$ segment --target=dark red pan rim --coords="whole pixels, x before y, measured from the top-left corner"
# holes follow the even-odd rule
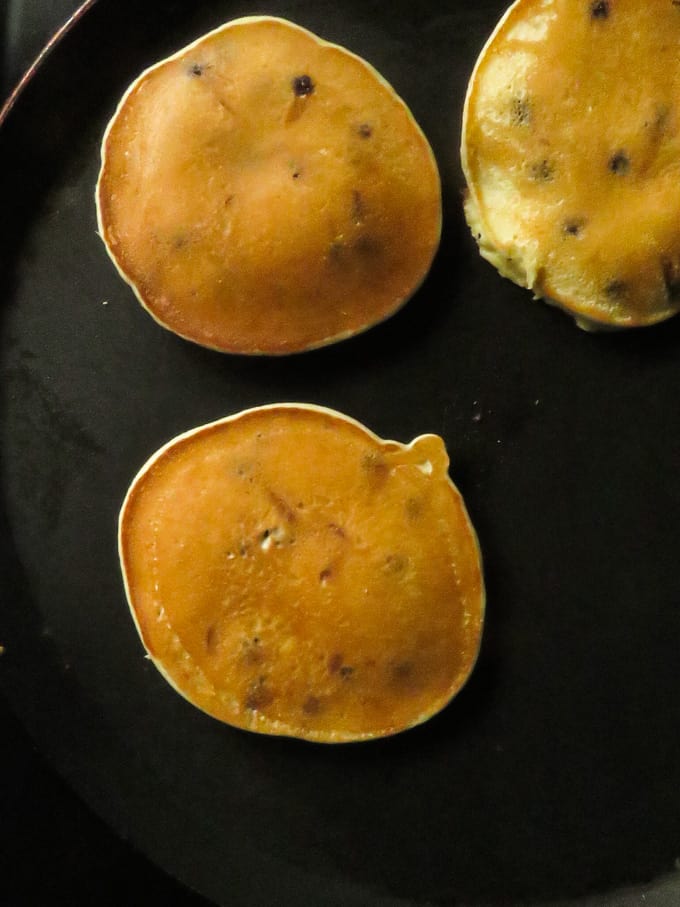
[[[22,92],[30,82],[40,67],[55,47],[62,39],[80,20],[98,0],[85,0],[52,36],[44,46],[33,62],[25,72],[0,108],[0,127],[3,124]]]

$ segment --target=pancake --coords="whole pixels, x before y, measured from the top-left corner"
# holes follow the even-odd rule
[[[373,67],[346,49],[327,42],[287,20],[258,16],[231,21],[144,72],[128,89],[105,133],[96,195],[99,232],[114,263],[148,312],[163,326],[189,340],[220,351],[247,354],[286,354],[321,346],[355,335],[393,314],[415,292],[427,274],[440,239],[441,199],[439,175],[431,148],[407,106]]]
[[[421,723],[440,711],[463,686],[477,658],[483,619],[484,593],[479,546],[461,497],[447,474],[448,459],[442,439],[425,434],[407,445],[381,439],[349,417],[316,405],[278,404],[248,410],[183,434],[159,450],[135,477],[120,512],[119,549],[125,587],[133,618],[149,657],[172,686],[195,706],[225,723],[245,730],[327,743],[365,740],[394,734]]]
[[[463,120],[462,161],[468,188],[465,212],[482,254],[505,276],[571,313],[581,327],[633,327],[653,324],[674,315],[680,307],[680,61],[677,50],[680,34],[680,4],[663,0],[518,0],[504,15],[480,55],[469,83]]]

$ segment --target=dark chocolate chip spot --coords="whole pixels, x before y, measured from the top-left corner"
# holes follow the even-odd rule
[[[341,241],[336,240],[331,243],[329,247],[328,252],[330,259],[334,262],[339,262],[343,257],[345,248],[345,244]]]
[[[386,476],[389,470],[387,464],[379,453],[369,452],[363,455],[361,459],[361,467],[370,475]]]
[[[304,74],[293,78],[291,83],[294,94],[298,97],[308,96],[313,93],[315,87],[313,81],[309,75]]]
[[[391,670],[390,672],[393,680],[399,682],[408,680],[411,676],[413,672],[413,664],[409,661],[402,661],[396,663],[391,666]]]
[[[403,555],[397,554],[389,554],[385,560],[385,570],[389,573],[400,573],[404,571],[407,565],[407,559]]]
[[[298,170],[295,170],[292,174],[292,178],[297,180],[298,179],[300,178],[301,174],[302,173]]]
[[[265,708],[273,702],[274,696],[272,692],[264,684],[264,679],[259,677],[258,681],[251,686],[244,702],[245,707],[250,710],[260,710]]]
[[[344,679],[351,677],[354,672],[354,667],[347,665],[342,665],[339,672]]]
[[[604,289],[605,294],[610,298],[614,299],[618,299],[624,296],[628,288],[628,286],[626,282],[620,279],[613,279],[607,283]]]
[[[205,69],[204,65],[194,62],[189,69],[189,73],[193,76],[199,77],[203,74]]]
[[[367,123],[362,123],[358,128],[358,133],[360,137],[366,139],[371,137],[373,131],[371,126]]]
[[[623,175],[627,174],[630,168],[630,161],[627,154],[623,150],[619,150],[612,155],[609,160],[608,165],[609,170],[616,175]]]
[[[530,178],[538,182],[549,182],[553,180],[555,175],[555,167],[553,163],[546,159],[532,163],[529,168],[529,172]]]
[[[269,494],[269,498],[281,516],[285,518],[288,523],[295,523],[297,520],[297,516],[294,510],[291,506],[285,499],[274,492],[270,490]]]
[[[663,278],[669,300],[673,302],[680,300],[680,262],[667,259],[661,261]]]
[[[246,665],[258,665],[263,663],[265,659],[265,654],[260,644],[259,637],[256,637],[252,640],[247,640],[243,642],[243,660]]]
[[[570,218],[563,221],[562,229],[564,234],[570,236],[579,236],[581,233],[585,225],[585,220],[582,218]]]
[[[329,658],[328,663],[328,669],[329,673],[334,674],[339,672],[343,666],[343,658],[342,654],[336,652]]]
[[[609,0],[594,0],[590,4],[590,14],[592,19],[604,19],[608,17],[610,10],[610,5]]]
[[[302,709],[305,714],[312,715],[317,714],[321,708],[321,700],[317,697],[310,694],[305,700],[302,706]]]
[[[514,97],[511,102],[511,116],[513,121],[519,125],[527,125],[531,120],[532,115],[531,110],[531,105],[529,99],[525,97]]]
[[[354,245],[355,250],[362,255],[369,256],[378,256],[382,251],[382,245],[376,238],[364,234],[364,235],[358,237]]]
[[[211,625],[206,629],[205,642],[206,649],[209,653],[213,653],[215,651],[217,643],[217,631],[215,625]]]

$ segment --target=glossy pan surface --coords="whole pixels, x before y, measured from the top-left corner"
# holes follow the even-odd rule
[[[465,88],[477,54],[504,8],[501,3],[284,3],[256,9],[249,3],[98,0],[35,69],[0,128],[1,257],[2,637],[0,688],[47,759],[97,813],[161,867],[220,905],[545,905],[676,904],[680,887],[671,875],[680,850],[680,573],[677,569],[680,429],[676,399],[680,321],[624,335],[584,335],[561,313],[536,305],[479,257],[462,215],[458,141]],[[405,441],[425,431],[442,435],[452,456],[451,474],[464,496],[484,553],[489,604],[482,651],[475,673],[459,697],[430,723],[395,738],[361,746],[323,747],[250,735],[217,724],[178,698],[145,660],[125,605],[116,552],[116,518],[131,477],[155,448],[187,428],[263,403],[300,400],[340,409],[384,437]],[[286,16],[371,60],[410,105],[439,159],[444,195],[443,241],[429,278],[405,308],[386,323],[348,342],[285,360],[251,360],[205,351],[162,331],[146,316],[113,269],[97,236],[93,198],[102,132],[122,92],[141,69],[229,18],[255,12]]]

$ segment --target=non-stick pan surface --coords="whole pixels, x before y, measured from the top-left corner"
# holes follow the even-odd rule
[[[0,688],[50,763],[95,811],[157,864],[220,905],[351,907],[412,905],[639,904],[680,904],[680,883],[672,875],[680,850],[680,419],[676,400],[680,377],[680,320],[634,333],[589,335],[496,274],[479,256],[462,218],[459,131],[466,83],[477,54],[503,9],[503,2],[281,2],[264,6],[220,0],[98,0],[37,68],[0,129],[0,231],[2,474]],[[334,407],[366,423],[380,435],[406,441],[428,430],[443,435],[452,456],[451,474],[464,494],[484,552],[488,594],[487,622],[480,661],[467,687],[445,711],[426,725],[381,743],[328,747],[251,735],[218,724],[181,700],[145,660],[124,599],[116,552],[117,511],[133,474],[158,446],[183,430],[250,406],[277,401],[306,401]],[[396,317],[358,338],[314,353],[279,359],[229,357],[196,347],[162,330],[147,316],[115,272],[96,233],[93,197],[102,133],[124,88],[144,67],[224,21],[248,13],[282,14],[373,62],[406,100],[434,146],[443,181],[445,217],[441,249],[424,287]]]

